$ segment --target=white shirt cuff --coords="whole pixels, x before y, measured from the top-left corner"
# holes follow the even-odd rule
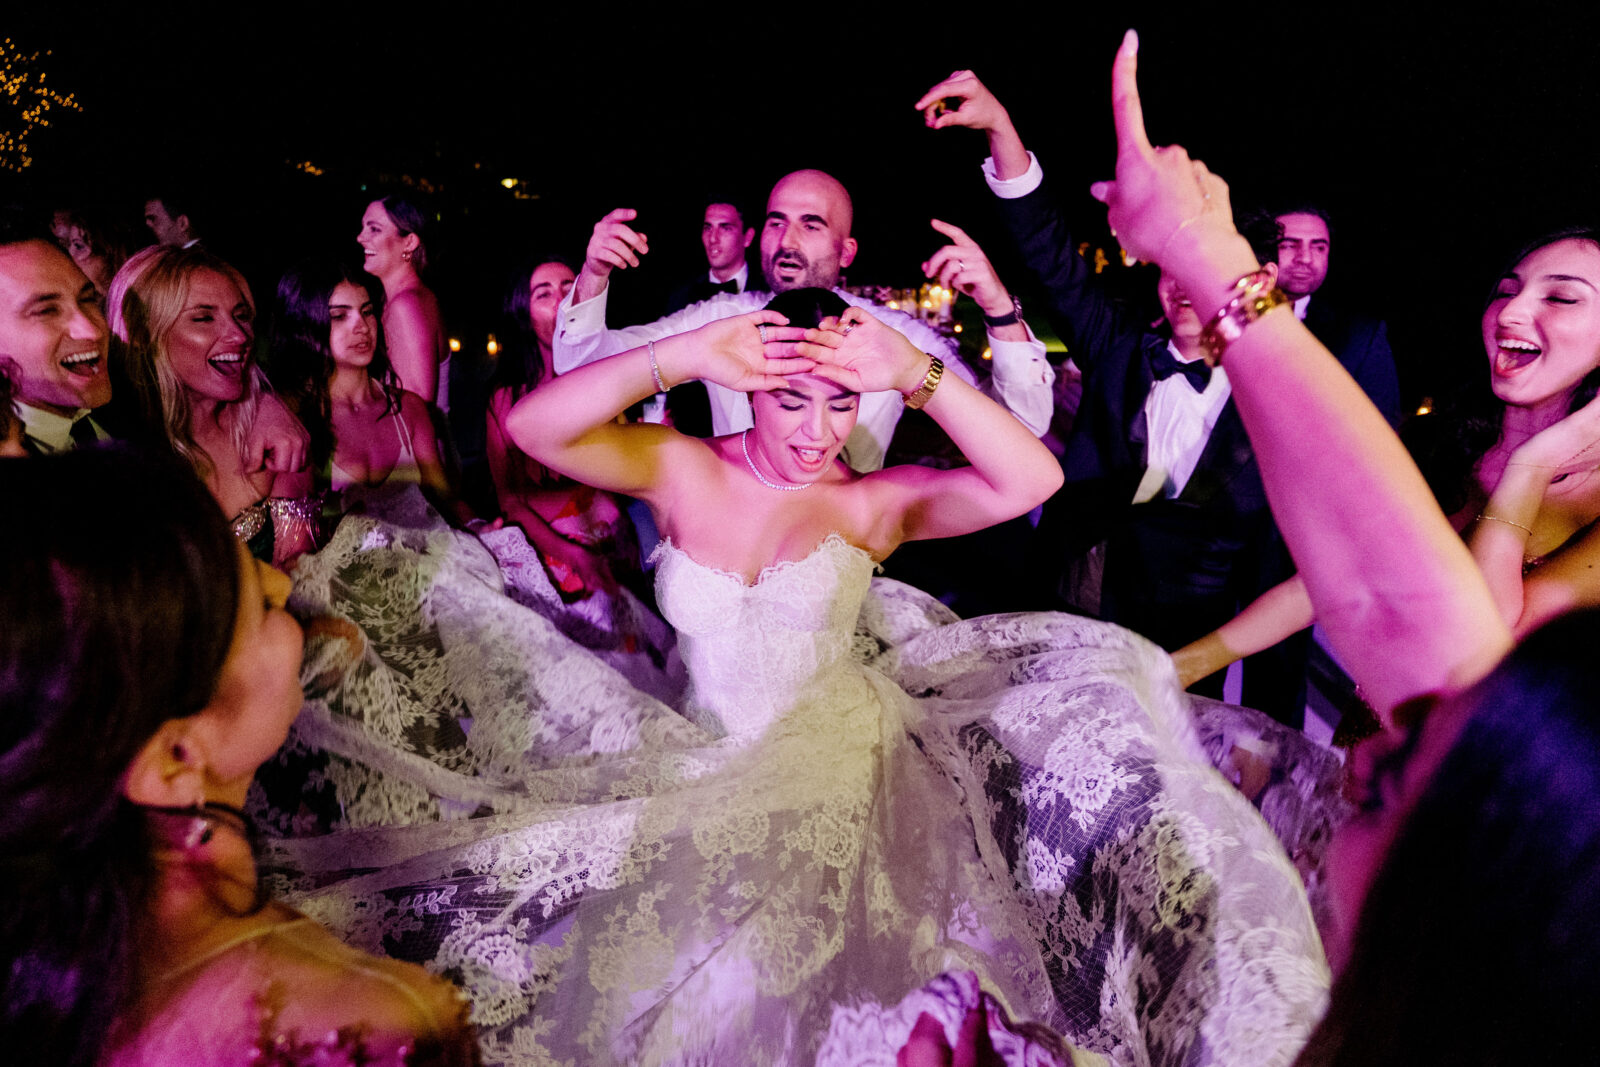
[[[1017,199],[1035,191],[1042,184],[1042,168],[1032,150],[1028,151],[1029,167],[1022,175],[1008,179],[1001,179],[997,176],[993,158],[988,156],[982,164],[982,169],[986,180],[993,193],[1003,199]]]
[[[574,294],[569,292],[558,307],[556,335],[552,353],[555,373],[565,373],[584,363],[584,345],[597,341],[606,331],[607,287],[596,296],[581,303],[573,303]]]

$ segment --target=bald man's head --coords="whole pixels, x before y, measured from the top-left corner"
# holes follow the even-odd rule
[[[842,270],[854,260],[858,245],[850,235],[853,222],[853,206],[847,190],[837,179],[819,170],[801,170],[785,176],[774,187],[768,201],[767,212],[761,235],[762,270],[769,288],[775,293],[803,287],[835,288],[839,285]]]

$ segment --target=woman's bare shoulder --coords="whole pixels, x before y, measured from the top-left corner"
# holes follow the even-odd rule
[[[291,1053],[289,1062],[346,1063],[410,1065],[469,1065],[479,1062],[466,999],[456,987],[413,964],[373,956],[346,945],[314,921],[274,905],[189,964],[153,983],[168,990],[164,1001],[145,1012],[138,1032],[109,1061],[121,1066],[171,1062],[170,1053],[187,1062],[237,1063],[241,1052],[265,1047]]]

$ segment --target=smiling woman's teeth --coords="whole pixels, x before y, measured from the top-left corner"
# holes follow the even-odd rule
[[[219,369],[231,369],[242,362],[244,357],[242,353],[235,352],[218,354],[207,361]]]

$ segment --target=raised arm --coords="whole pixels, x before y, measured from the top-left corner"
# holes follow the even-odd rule
[[[867,477],[878,532],[874,549],[886,554],[902,541],[964,534],[1028,512],[1061,487],[1062,473],[1053,456],[1021,422],[965,381],[950,374],[941,375],[923,407],[950,437],[972,465],[947,472],[913,465],[888,468]],[[892,329],[854,308],[838,321],[826,319],[820,328],[808,332],[796,351],[817,361],[814,373],[857,392],[893,389],[908,397],[923,395],[937,374],[935,362]]]
[[[1292,315],[1281,309],[1266,312],[1226,348],[1224,359],[1237,405],[1252,440],[1274,515],[1294,555],[1319,618],[1339,654],[1382,714],[1412,696],[1457,690],[1485,674],[1509,649],[1511,638],[1472,559],[1434,503],[1419,472],[1380,414],[1333,357]],[[1114,62],[1112,94],[1118,146],[1116,181],[1096,184],[1094,193],[1108,203],[1111,225],[1129,254],[1159,263],[1188,292],[1203,320],[1210,320],[1234,298],[1237,280],[1259,268],[1247,242],[1233,228],[1226,185],[1177,147],[1154,149],[1147,140],[1135,81],[1137,37],[1130,31]]]
[[[1129,359],[1142,343],[1143,328],[1124,319],[1093,278],[1093,273],[1081,255],[1057,200],[1043,182],[1043,172],[1024,146],[1003,105],[971,71],[958,71],[925,93],[917,104],[929,128],[964,127],[986,134],[991,158],[984,168],[991,188],[996,193],[999,215],[1044,299],[1044,314],[1068,346],[1069,353],[1081,369],[1099,362]],[[952,110],[947,106],[952,99],[960,104]]]
[[[1049,431],[1054,407],[1053,386],[1055,375],[1045,356],[1044,344],[1038,342],[1021,316],[1012,295],[1002,283],[983,249],[960,227],[934,219],[931,227],[950,241],[921,265],[925,275],[944,287],[970,295],[983,314],[992,357],[992,374],[986,394],[1017,417],[1038,438]]]
[[[931,130],[960,125],[986,134],[996,177],[1003,181],[1019,178],[1030,169],[1031,159],[1006,110],[990,90],[969,70],[959,70],[927,91],[914,106],[924,114],[925,123]],[[958,103],[953,109],[948,106],[952,100]]]
[[[808,372],[813,366],[811,359],[767,354],[756,327],[770,323],[766,333],[778,352],[803,336],[803,331],[782,326],[787,321],[777,312],[762,310],[746,315],[717,320],[689,333],[678,335],[586,365],[543,384],[516,403],[506,421],[506,430],[517,447],[554,470],[584,484],[653,500],[674,471],[672,455],[689,464],[706,446],[667,428],[650,424],[622,425],[615,420],[629,405],[686,380],[703,379],[741,392],[781,387],[783,375]]]

